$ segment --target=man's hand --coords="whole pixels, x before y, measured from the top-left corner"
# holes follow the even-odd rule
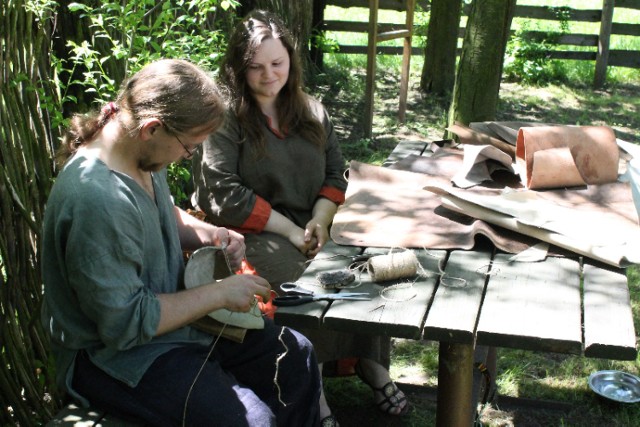
[[[218,287],[218,291],[224,300],[224,308],[236,312],[248,312],[256,302],[255,296],[261,296],[266,303],[270,298],[270,285],[264,278],[254,275],[242,274],[244,275],[233,275],[221,280],[213,286]]]
[[[248,312],[255,303],[255,296],[261,296],[265,302],[270,299],[270,284],[264,279],[258,275],[233,275],[219,281],[173,293],[157,294],[161,307],[161,313],[156,335],[160,335],[184,326],[202,317],[215,310],[225,308],[231,311],[242,312]]]
[[[222,247],[231,266],[234,271],[239,269],[245,256],[245,251],[244,236],[236,232],[222,227],[218,227],[215,232],[215,236],[214,240],[217,246]]]

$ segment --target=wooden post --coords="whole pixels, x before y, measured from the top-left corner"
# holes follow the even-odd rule
[[[369,139],[372,135],[372,129],[374,102],[376,64],[377,42],[378,12],[379,4],[379,0],[370,0],[369,4],[370,11],[368,35],[367,64],[365,90],[364,119],[364,137]]]
[[[311,34],[313,38],[324,34],[324,10],[326,6],[326,0],[313,0],[313,8]],[[322,46],[317,46],[317,39],[311,41],[310,48],[310,53],[311,59],[319,71],[323,69],[323,53]]]
[[[606,76],[609,54],[609,48],[613,17],[613,13],[615,8],[615,0],[603,0],[603,4],[601,22],[596,59],[594,82],[594,87],[599,88],[603,87],[606,80]]]
[[[369,139],[372,135],[372,127],[373,121],[377,47],[378,42],[400,38],[404,38],[399,103],[399,121],[404,124],[406,109],[406,102],[408,90],[408,84],[410,72],[411,47],[413,31],[413,17],[415,6],[415,0],[406,0],[405,7],[405,26],[402,30],[390,31],[378,33],[378,24],[379,0],[369,0],[370,16],[369,18],[368,29],[367,62],[365,89],[364,119],[363,126],[364,136]]]
[[[410,63],[412,46],[413,24],[413,18],[415,6],[415,0],[407,0],[406,5],[406,17],[405,21],[407,30],[409,31],[408,35],[404,37],[403,52],[402,68],[400,89],[399,110],[399,122],[404,124],[406,117],[406,111],[408,90],[408,86],[410,71]]]
[[[436,427],[468,427],[473,425],[474,409],[472,401],[473,366],[474,352],[473,345],[448,343],[443,341],[439,345],[439,359],[437,404]]]

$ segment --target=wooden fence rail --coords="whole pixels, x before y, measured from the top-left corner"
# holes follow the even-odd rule
[[[523,32],[521,36],[532,41],[544,41],[550,46],[556,46],[548,51],[549,59],[595,61],[595,74],[594,85],[598,87],[604,84],[607,67],[612,66],[617,67],[640,68],[640,50],[609,49],[611,36],[623,36],[640,37],[640,23],[625,23],[613,22],[613,11],[623,9],[640,10],[640,0],[604,0],[602,9],[587,10],[564,7],[554,7],[517,5],[514,18],[541,20],[574,23],[600,23],[599,33],[595,34],[531,31]],[[344,32],[367,33],[368,23],[343,20],[328,20],[320,19],[315,24],[317,29],[326,32]],[[329,5],[345,8],[356,7],[369,8],[369,0],[328,0],[315,2],[323,3],[323,7]],[[402,10],[407,0],[379,0],[379,8],[389,10]],[[339,45],[339,52],[347,54],[367,54],[367,45]],[[404,49],[400,46],[383,46],[377,46],[377,54],[400,55]],[[379,23],[380,31],[393,31],[403,24]],[[417,46],[412,46],[412,55],[424,55],[424,49]],[[571,50],[569,46],[593,48],[589,50]],[[464,5],[463,14],[468,14],[470,5]],[[464,37],[464,27],[459,30],[459,37]]]

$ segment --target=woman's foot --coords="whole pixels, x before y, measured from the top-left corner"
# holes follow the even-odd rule
[[[339,426],[335,417],[332,413],[325,398],[324,391],[322,391],[320,398],[320,411],[321,427],[335,427]]]
[[[339,422],[338,424],[336,417],[332,413],[327,402],[323,387],[319,398],[320,414],[321,423],[320,424],[321,427],[339,427]],[[323,364],[318,364],[319,370],[322,374]]]
[[[405,395],[396,385],[391,379],[389,373],[384,367],[370,359],[360,359],[355,366],[355,371],[357,376],[374,391],[375,400],[378,407],[382,412],[392,415],[403,415],[407,413],[409,408],[409,404]]]
[[[330,415],[321,419],[321,423],[320,426],[323,427],[339,427],[337,420],[333,414]]]

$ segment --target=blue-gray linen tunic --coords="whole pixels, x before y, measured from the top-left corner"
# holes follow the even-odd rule
[[[58,384],[87,406],[87,401],[71,389],[75,356],[83,349],[92,362],[113,377],[135,387],[147,369],[157,357],[184,343],[210,344],[212,338],[188,326],[154,338],[160,317],[160,304],[156,294],[176,292],[182,284],[184,265],[171,196],[166,180],[166,170],[152,174],[156,201],[129,176],[110,169],[100,159],[76,155],[67,164],[56,179],[45,212],[42,254],[42,266],[45,294],[42,320],[51,337],[53,352],[56,362]]]

